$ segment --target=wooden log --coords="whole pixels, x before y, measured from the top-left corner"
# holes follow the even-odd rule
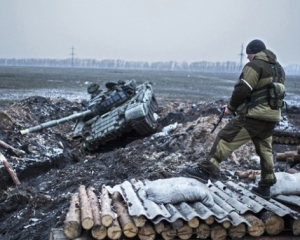
[[[295,138],[290,138],[290,144],[293,145],[295,144]]]
[[[100,199],[101,201],[101,219],[102,223],[105,227],[109,227],[111,225],[115,218],[115,215],[111,208],[111,203],[112,201],[110,197],[109,196],[107,189],[104,187],[103,187],[101,192],[102,192]]]
[[[176,230],[181,229],[179,228],[183,227],[184,223],[183,219],[178,219],[174,221],[175,222],[170,223],[172,228]]]
[[[222,225],[225,229],[229,229],[231,226],[231,222],[227,220],[223,222],[222,221]]]
[[[203,223],[200,223],[198,227],[196,229],[197,238],[204,239],[208,238],[210,235],[210,228],[207,224]]]
[[[199,226],[200,222],[198,218],[196,217],[193,218],[187,222],[190,227],[193,228],[197,228]]]
[[[146,216],[140,215],[142,216],[132,216],[132,218],[136,226],[136,227],[140,228],[144,226],[147,220],[148,219],[144,217]]]
[[[286,160],[285,153],[276,153],[276,161],[285,161]]]
[[[277,153],[276,156],[276,161],[286,161],[287,158],[292,158],[296,155],[297,155],[296,151],[288,151],[284,153]]]
[[[17,149],[6,143],[0,140],[0,147],[7,148],[5,149],[10,149],[14,154],[18,156],[21,156],[25,155],[25,152],[22,150]]]
[[[154,228],[150,222],[146,222],[143,227],[139,228],[138,231],[138,235],[139,239],[144,240],[154,240],[156,236],[156,233]]]
[[[282,144],[284,144],[285,138],[284,137],[280,137],[279,139],[279,143]]]
[[[249,179],[253,181],[255,181],[256,177],[256,176],[261,174],[261,170],[250,170],[250,172],[248,178]]]
[[[240,178],[248,178],[253,181],[254,180],[256,179],[256,176],[261,174],[261,170],[249,170],[245,171],[236,171],[235,174],[236,175]]]
[[[279,138],[277,137],[273,137],[273,142],[278,143],[279,142]]]
[[[263,222],[265,225],[265,230],[267,234],[272,235],[277,235],[281,233],[283,231],[284,227],[284,222],[283,218],[282,218],[270,211],[269,211],[265,210],[267,211],[262,211],[259,215],[259,217]]]
[[[228,230],[228,235],[229,235],[231,239],[239,239],[243,238],[246,234],[246,225],[243,223],[240,224],[236,226],[231,226]]]
[[[240,165],[240,164],[237,159],[236,155],[233,151],[231,154],[231,159],[236,165]]]
[[[222,240],[226,239],[227,235],[227,231],[224,227],[219,224],[213,224],[211,228],[211,231],[210,236],[212,240]]]
[[[133,237],[137,235],[138,231],[138,230],[129,214],[127,209],[124,203],[123,202],[122,196],[118,192],[114,192],[112,195],[112,200],[114,208],[116,211],[118,215],[118,219],[122,228],[122,230],[125,236],[128,237]]]
[[[205,223],[209,225],[212,225],[213,224],[215,220],[213,216],[208,217],[206,220],[205,218]]]
[[[120,239],[122,235],[122,230],[117,219],[114,219],[113,223],[112,223],[109,228],[108,226],[107,233],[108,238],[113,240]]]
[[[94,240],[94,239],[91,235],[91,234],[90,230],[86,230],[84,228],[80,236],[74,239],[71,240]],[[57,240],[61,240],[59,239],[54,239]]]
[[[97,239],[103,239],[105,238],[107,234],[107,230],[105,226],[103,226],[101,222],[100,205],[97,197],[95,193],[94,192],[94,188],[90,187],[87,190],[87,194],[89,199],[92,211],[93,218],[94,224],[91,232],[93,237]]]
[[[295,163],[300,163],[300,154],[298,154],[294,156],[293,161]]]
[[[159,234],[161,234],[165,228],[165,221],[162,221],[154,225],[155,229],[155,231]]]
[[[3,154],[0,151],[0,162],[2,162],[5,168],[15,185],[19,185],[21,184],[15,172]]]
[[[265,229],[265,226],[262,220],[261,220],[252,214],[251,213],[247,213],[245,214],[244,215],[245,219],[251,224],[251,226],[247,226],[247,233],[252,236],[256,237],[260,236],[264,233]]]
[[[78,193],[74,194],[73,194],[70,201],[70,206],[64,222],[63,233],[64,231],[65,236],[71,239],[78,238],[76,237],[80,236],[82,230],[80,220],[80,210],[79,197]]]
[[[89,199],[88,198],[86,188],[84,185],[80,185],[78,189],[79,191],[80,206],[81,214],[81,224],[84,229],[88,230],[92,228],[94,224],[92,210]]]
[[[286,216],[284,220],[287,227],[292,230],[293,234],[296,235],[300,235],[300,219],[293,219],[292,217]]]
[[[288,163],[289,164],[295,163],[299,163],[300,161],[300,154],[298,154],[298,148],[297,151],[288,151],[284,153],[277,153],[276,156],[276,161],[281,161],[285,162],[284,161]]]
[[[294,162],[294,159],[292,157],[288,157],[287,159],[286,157],[286,162],[290,164]]]
[[[249,171],[236,171],[235,174],[236,175],[241,179],[248,178],[250,173]]]
[[[193,230],[189,225],[185,224],[179,229],[178,228],[177,235],[180,239],[187,239],[191,238],[191,237],[193,234]]]
[[[162,233],[161,232],[161,236],[164,238],[162,239],[169,240],[174,239],[177,235],[176,230],[172,228],[168,223],[166,226],[165,224],[165,227]]]
[[[91,230],[92,236],[96,239],[105,239],[107,235],[107,228],[105,226],[101,225],[94,225],[92,228],[92,232]]]
[[[285,159],[289,158],[293,158],[296,154],[297,155],[296,151],[287,151],[283,154],[285,155]]]

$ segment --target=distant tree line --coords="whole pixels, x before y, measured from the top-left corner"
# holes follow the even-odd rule
[[[164,61],[156,62],[135,61],[115,60],[107,59],[103,60],[87,59],[73,59],[73,61],[70,59],[0,59],[0,66],[27,66],[50,67],[65,67],[88,68],[115,69],[149,70],[177,71],[190,71],[213,72],[240,72],[242,67],[239,63],[230,61],[222,62],[212,62],[204,61],[188,63],[184,61],[182,62],[170,61],[162,62]],[[300,75],[300,65],[292,64],[287,66],[283,66],[287,74]]]

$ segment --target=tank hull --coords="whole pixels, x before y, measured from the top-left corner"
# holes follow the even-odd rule
[[[131,131],[135,131],[142,136],[150,134],[156,130],[158,117],[157,114],[158,107],[152,86],[149,82],[147,82],[136,87],[133,94],[129,95],[121,101],[121,103],[116,104],[112,103],[113,107],[108,107],[104,114],[98,114],[88,120],[84,119],[79,119],[70,135],[75,138],[80,137],[82,140],[82,146],[88,150],[96,150],[101,145],[105,145],[106,143],[119,137],[123,134]]]

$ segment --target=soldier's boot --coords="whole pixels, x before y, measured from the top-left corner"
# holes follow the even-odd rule
[[[210,177],[209,173],[206,172],[203,168],[199,167],[194,167],[196,168],[184,168],[182,171],[182,173],[188,177],[194,178],[204,183],[207,183]]]
[[[251,189],[251,193],[252,192],[261,197],[268,200],[269,199],[271,198],[270,191],[270,186],[257,186],[259,187],[254,187]]]

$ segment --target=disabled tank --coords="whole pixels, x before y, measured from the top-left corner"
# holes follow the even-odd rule
[[[60,119],[54,120],[26,129],[20,131],[21,134],[26,134],[37,131],[70,121],[76,120],[73,129],[69,134],[72,138],[81,138],[83,148],[90,151],[96,150],[100,145],[104,145],[108,142],[120,136],[124,133],[134,130],[142,136],[147,135],[156,131],[158,115],[157,116],[158,105],[154,94],[151,82],[146,82],[138,86],[135,79],[130,80],[119,80],[117,83],[113,82],[109,82],[105,85],[107,89],[100,89],[99,84],[93,84],[89,86],[87,90],[91,97],[83,111]]]

